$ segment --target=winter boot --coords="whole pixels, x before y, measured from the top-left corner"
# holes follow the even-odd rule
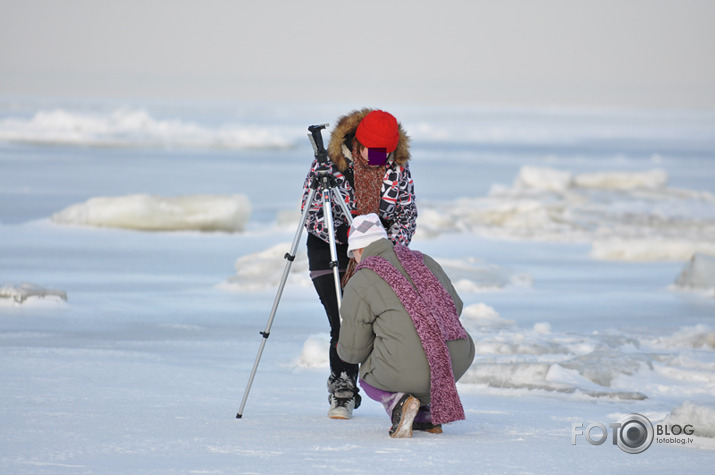
[[[413,423],[415,417],[420,407],[420,400],[409,394],[405,394],[396,405],[392,412],[392,426],[389,432],[390,437],[395,438],[408,438],[412,437]]]
[[[329,397],[330,407],[328,412],[328,416],[333,419],[341,419],[346,420],[352,418],[352,412],[355,407],[355,401],[354,397],[344,398],[340,398],[331,394]]]
[[[442,426],[441,424],[434,424],[431,422],[413,422],[413,427],[412,425],[413,430],[423,431],[434,434],[439,434],[443,433]]]
[[[330,408],[328,412],[329,417],[335,419],[350,419],[352,415],[352,411],[360,405],[361,399],[354,379],[349,376],[344,372],[339,375],[333,374],[329,377],[327,385],[328,385]]]
[[[433,424],[431,416],[431,409],[430,405],[425,405],[420,408],[413,422],[412,428],[415,430],[422,431],[434,434],[439,434],[443,433],[441,424]]]

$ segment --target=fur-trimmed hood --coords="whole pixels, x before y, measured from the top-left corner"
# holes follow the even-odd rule
[[[346,170],[349,164],[349,160],[352,160],[351,154],[352,142],[357,128],[360,122],[366,115],[374,110],[370,108],[362,108],[364,109],[354,111],[339,118],[336,125],[331,134],[327,150],[331,160],[341,172]],[[403,166],[410,160],[409,143],[409,137],[404,130],[398,121],[398,128],[400,137],[396,149],[392,154],[392,158],[398,165]]]

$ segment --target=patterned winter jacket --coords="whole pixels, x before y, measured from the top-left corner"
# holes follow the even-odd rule
[[[409,147],[409,138],[400,125],[400,139],[396,149],[385,165],[385,172],[381,192],[379,215],[392,242],[408,246],[416,229],[417,210],[413,183],[408,164],[410,158]],[[360,122],[372,109],[366,108],[341,117],[331,135],[327,150],[329,158],[328,165],[349,211],[354,214],[357,209],[354,186],[351,146],[355,131]],[[317,191],[307,216],[305,225],[307,230],[324,241],[329,242],[328,232],[323,213],[322,202]],[[336,241],[340,244],[346,244],[349,225],[342,209],[337,203],[332,203],[334,225],[336,232]],[[304,183],[301,211],[305,208],[311,182],[319,165],[315,159]]]

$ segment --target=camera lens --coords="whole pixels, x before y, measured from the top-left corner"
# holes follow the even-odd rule
[[[620,418],[618,422],[621,424],[618,434],[617,441],[617,445],[624,451],[628,453],[635,454],[643,452],[652,444],[654,433],[652,425],[646,417],[639,414],[630,414]]]
[[[621,427],[621,439],[623,443],[633,448],[640,447],[645,441],[647,437],[647,430],[643,424],[638,421],[630,421]]]

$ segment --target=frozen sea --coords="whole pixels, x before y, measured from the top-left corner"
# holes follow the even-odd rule
[[[407,441],[388,438],[388,419],[378,404],[366,398],[350,422],[327,419],[327,320],[307,276],[303,243],[289,277],[241,420],[236,418],[286,261],[282,259],[297,231],[302,184],[313,157],[306,126],[329,122],[361,104],[99,102],[3,98],[0,105],[0,473],[501,473],[630,472],[712,473],[715,444],[715,113],[692,111],[521,109],[380,105],[397,116],[412,138],[412,161],[420,218],[412,246],[437,258],[453,279],[466,305],[461,318],[478,345],[475,363],[458,385],[468,419],[445,426],[443,435],[419,433]],[[615,423],[632,424],[638,414],[648,420],[641,433],[654,439],[624,451]]]

